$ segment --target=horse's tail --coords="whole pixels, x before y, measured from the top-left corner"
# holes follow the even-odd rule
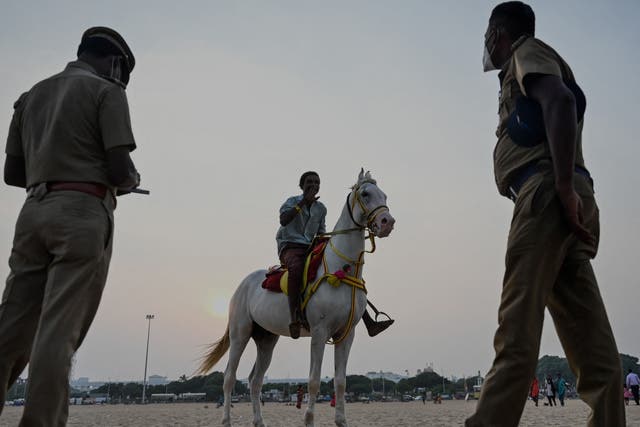
[[[201,375],[205,374],[211,370],[227,352],[230,346],[229,331],[228,325],[223,336],[217,341],[209,346],[209,350],[204,357],[196,373]]]

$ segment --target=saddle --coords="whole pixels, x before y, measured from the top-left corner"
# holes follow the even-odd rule
[[[301,295],[304,295],[308,284],[313,282],[316,278],[318,268],[323,258],[324,251],[330,238],[318,238],[306,258],[302,284]],[[266,289],[273,292],[288,294],[288,271],[286,267],[282,265],[277,265],[269,268],[262,283],[262,288]]]

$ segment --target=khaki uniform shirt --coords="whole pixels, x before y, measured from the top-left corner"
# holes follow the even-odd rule
[[[508,134],[506,126],[510,115],[515,109],[517,99],[523,95],[527,95],[523,82],[525,75],[534,73],[559,76],[565,81],[574,80],[573,73],[565,61],[550,47],[541,41],[533,37],[523,37],[513,44],[513,54],[506,66],[500,74],[501,88],[499,103],[499,123],[496,133],[498,140],[494,150],[494,174],[499,193],[508,197],[508,188],[517,170],[531,163],[538,162],[545,159],[550,160],[551,155],[548,140],[531,147],[520,146],[513,142]],[[575,160],[576,165],[584,167],[581,136],[583,125],[582,120],[578,125],[577,130]]]
[[[127,98],[123,88],[97,75],[91,66],[81,61],[76,61],[68,64],[64,71],[38,83],[14,104],[14,111],[6,147],[6,154],[25,158],[27,188],[43,182],[90,182],[111,186],[106,173],[106,151],[115,147],[128,146],[132,152],[136,146],[131,127]]]

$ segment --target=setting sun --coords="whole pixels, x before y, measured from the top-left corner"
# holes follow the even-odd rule
[[[213,297],[213,299],[208,306],[209,312],[215,316],[222,317],[227,317],[228,311],[229,297],[217,295]]]

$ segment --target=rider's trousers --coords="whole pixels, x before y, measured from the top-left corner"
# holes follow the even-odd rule
[[[308,248],[296,246],[290,246],[285,248],[281,251],[280,258],[281,262],[288,270],[288,298],[291,317],[293,322],[295,319],[295,314],[300,308],[300,291],[302,286],[302,282],[305,262]]]

